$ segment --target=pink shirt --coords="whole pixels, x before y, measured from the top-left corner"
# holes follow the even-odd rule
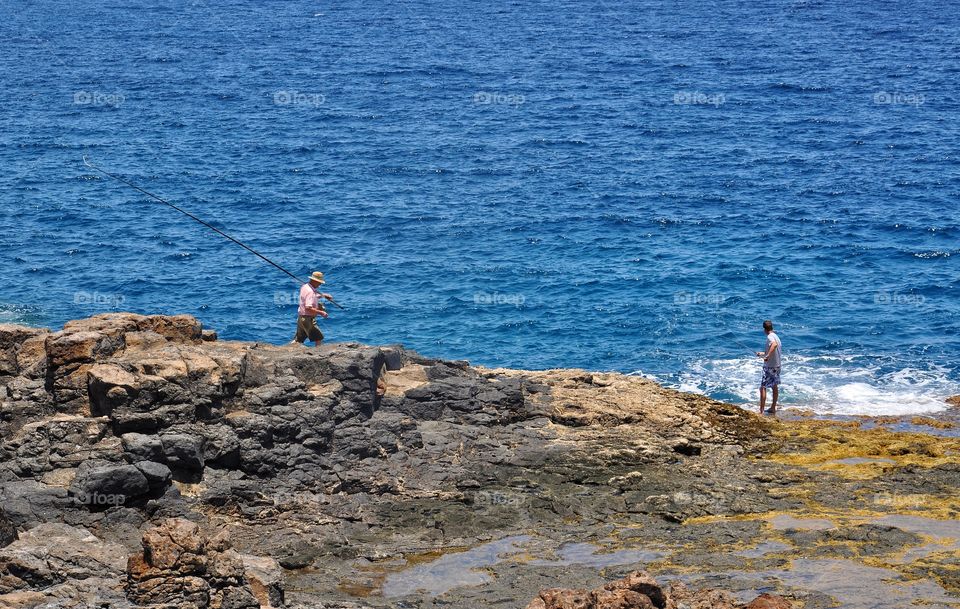
[[[316,316],[312,313],[308,313],[306,307],[319,308],[318,296],[314,288],[309,283],[305,283],[300,289],[298,315],[303,316]]]

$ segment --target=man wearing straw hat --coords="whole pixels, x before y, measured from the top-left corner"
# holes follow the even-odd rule
[[[323,272],[315,271],[311,275],[307,283],[303,284],[300,290],[299,297],[298,319],[295,342],[303,344],[308,339],[314,342],[316,347],[320,346],[324,337],[316,322],[316,316],[327,318],[328,314],[323,306],[319,301],[320,297],[332,301],[332,295],[325,293],[318,293],[317,288],[325,283]]]

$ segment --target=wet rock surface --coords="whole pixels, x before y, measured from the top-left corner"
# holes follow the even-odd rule
[[[665,588],[644,571],[635,571],[619,580],[607,583],[591,590],[554,588],[540,591],[539,596],[529,603],[525,609],[750,609],[792,609],[791,603],[783,597],[768,593],[761,594],[748,603],[741,604],[727,591],[708,589],[689,590],[683,583],[677,582]]]
[[[602,584],[644,566],[689,606],[738,606],[774,589],[798,608],[958,604],[960,442],[941,428],[941,436],[866,427],[868,422],[761,419],[732,405],[669,390],[646,379],[574,370],[528,372],[433,360],[399,347],[330,344],[319,349],[219,341],[192,318],[109,314],[68,323],[60,332],[0,325],[0,606],[310,607],[523,607],[532,598],[564,606],[659,606],[659,596]],[[863,587],[852,590],[830,576],[834,569],[860,575]]]

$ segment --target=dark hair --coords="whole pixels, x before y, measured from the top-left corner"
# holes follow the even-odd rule
[[[763,323],[763,329],[766,331],[772,331],[774,327],[773,324],[771,320],[765,320]]]

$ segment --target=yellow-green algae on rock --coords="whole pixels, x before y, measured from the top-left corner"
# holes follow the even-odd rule
[[[769,552],[761,553],[765,559],[784,561],[784,573],[789,573],[795,560],[822,559],[855,561],[872,568],[899,573],[908,583],[931,579],[951,594],[960,594],[960,496],[955,485],[927,479],[935,473],[946,472],[956,481],[960,463],[960,438],[876,428],[863,429],[860,421],[791,420],[772,424],[773,448],[757,458],[785,465],[796,474],[809,471],[785,492],[802,499],[804,508],[797,510],[696,518],[685,521],[686,526],[708,523],[762,521],[764,534],[757,544],[775,544]],[[916,542],[878,552],[870,546],[876,540],[847,538],[837,532],[872,526],[896,527],[916,537]],[[826,500],[846,493],[856,500],[844,505],[828,505]],[[659,568],[690,572],[695,570],[676,565],[661,560]],[[808,546],[796,545],[803,534],[815,541]],[[733,550],[712,547],[711,551]]]
[[[949,463],[960,463],[960,438],[939,436],[914,432],[892,431],[882,427],[862,430],[860,422],[845,422],[813,420],[783,422],[773,428],[773,435],[781,441],[779,448],[764,457],[785,465],[797,465],[815,469],[828,469],[841,475],[860,478],[868,474],[879,475],[892,468],[914,465],[927,468]],[[868,460],[860,463],[841,463],[846,459],[856,458]]]

